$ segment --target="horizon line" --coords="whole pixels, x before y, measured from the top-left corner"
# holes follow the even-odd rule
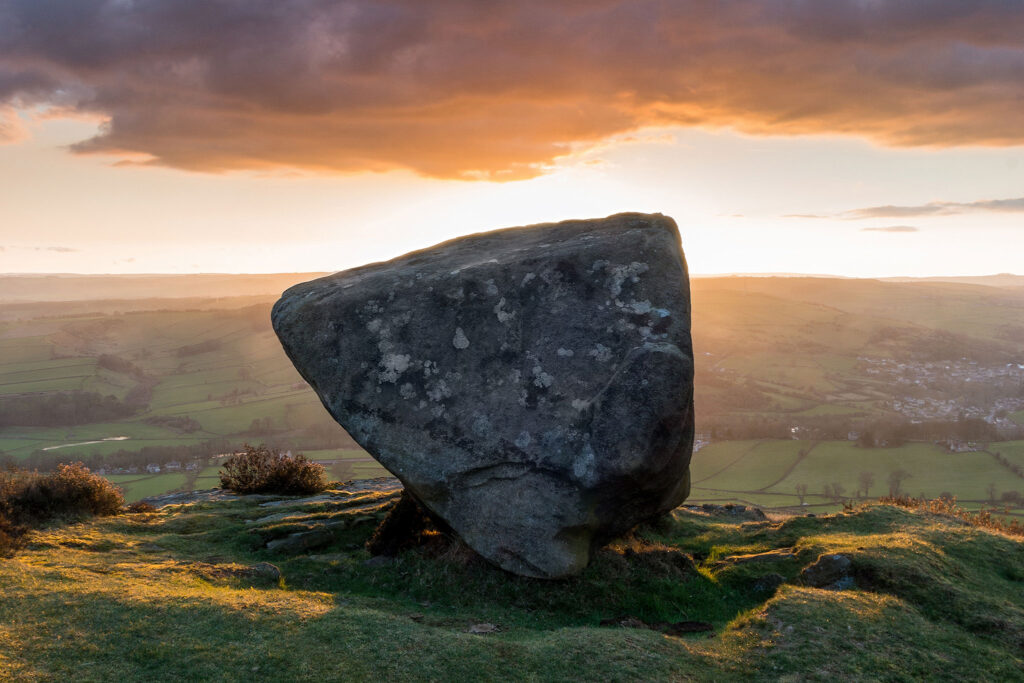
[[[857,276],[822,273],[811,273],[776,271],[764,271],[744,272],[703,273],[689,272],[690,278],[759,277],[800,278],[844,279],[859,280],[882,280],[901,279],[922,280],[938,278],[992,278],[1007,277],[1024,278],[1024,274],[1002,272],[981,274],[954,274],[944,273],[928,275],[909,275]],[[186,273],[160,272],[114,273],[39,272],[1,272],[0,277],[44,277],[65,278],[80,277],[84,278],[101,277],[149,277],[244,276],[323,275],[338,273],[348,269],[333,271],[307,271],[241,272],[202,271]]]

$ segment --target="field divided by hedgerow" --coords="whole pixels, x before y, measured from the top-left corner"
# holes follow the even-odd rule
[[[893,473],[905,473],[899,480],[900,492],[933,499],[947,493],[974,507],[1001,501],[1005,492],[1024,492],[1024,479],[1014,473],[993,455],[997,451],[1012,462],[1024,462],[1024,442],[990,443],[987,451],[952,453],[935,444],[913,443],[891,448],[861,448],[849,441],[744,441],[712,443],[694,454],[692,464],[692,485],[691,502],[732,500],[770,507],[800,507],[800,487],[806,486],[803,503],[833,509],[846,499],[869,499],[889,494]],[[837,496],[835,487],[837,483],[842,490]]]

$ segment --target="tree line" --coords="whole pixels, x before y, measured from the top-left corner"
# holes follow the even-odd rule
[[[0,427],[15,427],[19,426],[42,427],[71,426],[117,420],[132,416],[137,412],[138,406],[121,400],[111,394],[105,396],[95,392],[74,391],[48,394],[0,397]]]
[[[811,440],[848,440],[852,432],[858,445],[866,448],[899,446],[909,441],[939,441],[952,439],[961,441],[984,442],[1019,439],[1024,439],[1024,426],[1009,431],[1000,429],[982,419],[962,416],[954,420],[933,420],[917,422],[895,418],[853,418],[846,416],[793,417],[770,415],[754,416],[733,416],[709,420],[698,426],[698,430],[707,433],[715,440],[783,439],[796,438]]]

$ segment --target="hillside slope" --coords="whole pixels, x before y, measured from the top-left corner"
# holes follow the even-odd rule
[[[1024,678],[1024,543],[948,518],[877,503],[836,515],[767,520],[739,508],[680,508],[665,523],[600,552],[582,577],[553,583],[513,577],[481,561],[459,545],[440,539],[391,560],[370,561],[363,545],[394,492],[352,487],[313,499],[224,498],[35,532],[27,549],[0,564],[0,678],[22,680],[499,680],[836,680],[1019,680]],[[829,588],[813,588],[801,579],[801,569],[832,553],[848,557],[851,567]],[[273,543],[298,537],[302,543]]]
[[[84,293],[92,280],[117,296],[183,296],[206,292],[207,299],[147,298],[0,304],[0,403],[76,391],[115,396],[136,411],[128,417],[87,423],[19,424],[0,425],[0,459],[35,468],[81,459],[112,476],[132,500],[181,487],[215,486],[216,467],[203,468],[194,479],[181,472],[151,474],[146,467],[223,452],[246,443],[267,443],[351,468],[356,476],[378,476],[384,472],[348,438],[293,369],[269,325],[269,309],[276,295],[257,294],[309,275],[270,276],[139,276],[141,290],[125,278],[54,278],[54,297],[77,287]],[[692,280],[697,428],[719,440],[790,438],[792,426],[805,425],[795,452],[811,449],[810,465],[829,450],[813,442],[843,440],[869,422],[956,421],[962,416],[994,422],[1002,432],[985,441],[994,453],[1007,448],[994,442],[1021,438],[1013,432],[1024,420],[1024,359],[1024,290],[938,282],[890,282],[820,278],[723,277]],[[852,464],[857,458],[844,460],[843,477],[802,481],[784,479],[785,467],[774,477],[749,483],[718,480],[699,493],[704,500],[738,499],[771,506],[800,504],[793,485],[810,484],[811,503],[836,505],[822,488],[839,484],[852,496],[860,473],[870,470],[881,488],[893,467],[876,468]],[[912,473],[912,492],[935,496],[947,491],[963,499],[993,501],[985,491],[991,483],[1002,493],[1016,491],[1020,476],[994,477],[986,467],[968,480],[951,476],[935,481],[929,474],[952,472],[940,453],[933,459],[914,458],[900,467]],[[729,455],[734,446],[722,445],[704,455]],[[158,459],[151,452],[157,448],[182,450]],[[747,457],[737,472],[746,479]],[[247,296],[208,298],[233,293]]]

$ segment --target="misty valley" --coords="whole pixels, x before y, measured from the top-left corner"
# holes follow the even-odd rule
[[[852,280],[832,278],[734,276],[692,280],[697,432],[689,503],[754,505],[768,510],[830,512],[850,502],[898,493],[925,498],[954,497],[968,509],[989,509],[1008,517],[1024,515],[1024,331],[1024,286],[1013,280],[988,285],[970,282]],[[269,309],[279,290],[310,275],[289,276],[176,276],[126,283],[126,277],[3,277],[0,311],[0,462],[47,471],[59,463],[79,461],[123,488],[129,502],[167,492],[216,488],[220,461],[246,444],[265,444],[322,462],[333,480],[372,478],[388,474],[326,413],[316,395],[292,367],[269,326]],[[116,292],[132,292],[133,298],[112,298]]]

